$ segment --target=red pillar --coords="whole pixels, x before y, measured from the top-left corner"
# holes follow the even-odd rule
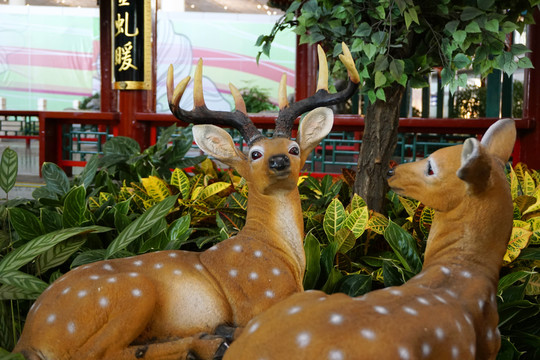
[[[535,125],[533,129],[527,132],[520,137],[521,141],[521,152],[520,160],[526,164],[532,169],[540,170],[540,128],[537,124],[540,119],[540,25],[540,11],[536,8],[534,16],[536,24],[529,25],[528,31],[527,46],[533,51],[529,54],[534,68],[525,70],[524,91],[523,118],[533,120]]]
[[[308,97],[315,93],[317,84],[317,76],[318,64],[316,47],[311,45],[305,44],[299,45],[299,36],[297,36],[296,57],[296,89],[295,100],[298,101]]]

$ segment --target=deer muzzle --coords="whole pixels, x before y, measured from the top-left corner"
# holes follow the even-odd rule
[[[277,173],[281,173],[290,169],[290,160],[288,156],[284,155],[275,155],[270,158],[269,158],[268,162],[269,168],[273,171]]]

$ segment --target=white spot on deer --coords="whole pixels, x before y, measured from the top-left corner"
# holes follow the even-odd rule
[[[438,295],[433,295],[435,299],[436,299],[440,302],[444,304],[448,304],[447,300],[442,297]]]
[[[133,272],[129,273],[129,276],[132,277],[138,277],[139,275],[140,274],[136,272]]]
[[[61,294],[66,295],[68,292],[69,294],[69,292],[71,288],[69,287],[65,288],[61,293]]]
[[[442,328],[438,327],[435,329],[435,333],[436,337],[440,340],[443,340],[445,336],[444,330]]]
[[[296,313],[300,312],[302,308],[299,306],[294,306],[290,308],[287,313],[290,315],[296,314]]]
[[[67,325],[67,329],[70,334],[74,334],[76,330],[76,328],[74,322],[69,322]]]
[[[252,280],[257,280],[259,276],[258,275],[256,272],[252,272],[249,274],[249,278]]]
[[[104,264],[102,268],[107,271],[112,271],[114,270],[112,266],[109,264]]]
[[[195,269],[198,269],[196,270],[201,271],[205,268],[200,264],[196,264],[194,265]]]
[[[237,244],[232,247],[233,251],[237,252],[241,252],[242,250],[242,246],[238,244]]]
[[[81,269],[84,270],[88,269],[93,266],[91,265],[84,265],[86,266],[82,266]]]
[[[110,283],[115,283],[117,282],[117,278],[115,277],[111,277],[107,279],[107,282]]]
[[[476,347],[474,343],[471,343],[469,347],[469,351],[471,354],[471,355],[475,356],[476,351]]]
[[[273,298],[275,297],[275,293],[271,290],[266,290],[265,292],[265,296],[268,298]]]
[[[215,245],[211,247],[207,250],[211,251],[215,251],[218,250],[218,245]]]
[[[331,360],[342,360],[344,359],[344,355],[342,351],[340,350],[330,350],[328,354],[328,359]]]
[[[90,278],[89,279],[93,280],[97,280],[101,277],[97,275],[92,275],[88,277]]]
[[[461,276],[465,278],[472,278],[472,276],[471,272],[467,271],[468,270],[464,270],[460,272]]]
[[[176,253],[172,252],[167,255],[172,258],[175,258],[179,255]]]
[[[404,306],[402,307],[403,311],[404,311],[409,314],[414,316],[418,315],[418,312],[413,308],[406,306]]]
[[[478,306],[480,310],[483,310],[485,303],[485,301],[481,299],[479,299],[478,302]]]
[[[430,305],[429,301],[426,299],[422,297],[418,297],[416,300],[420,303],[427,306],[428,305]]]
[[[399,296],[403,295],[402,291],[398,289],[393,289],[389,291],[392,295]]]
[[[331,324],[338,325],[342,324],[344,319],[343,315],[334,313],[335,314],[331,314],[330,319],[331,320],[329,320]]]
[[[398,347],[398,351],[400,359],[405,360],[409,360],[410,358],[410,353],[408,349],[404,347]]]
[[[49,324],[51,324],[55,322],[56,318],[56,314],[50,314],[47,318],[46,322]]]
[[[493,339],[493,330],[491,329],[487,329],[486,336],[486,337],[488,341],[492,341]]]
[[[173,274],[177,275],[181,275],[182,273],[182,271],[178,269],[174,269],[176,270],[173,270]]]
[[[311,335],[307,332],[302,332],[297,335],[296,340],[298,347],[303,348],[307,347],[309,344],[311,340]]]
[[[105,297],[101,297],[99,300],[99,305],[103,308],[107,306],[108,306],[109,302],[109,300]]]
[[[450,296],[453,298],[457,298],[458,296],[455,292],[449,289],[446,289],[445,292]]]
[[[85,297],[88,293],[88,291],[84,290],[80,290],[77,295],[80,299],[81,298]]]
[[[441,272],[442,270],[443,274],[448,275],[450,275],[451,272],[449,268],[445,266],[441,266]]]
[[[142,292],[141,290],[136,288],[137,289],[133,289],[131,292],[133,296],[138,297],[142,296]]]
[[[280,269],[276,268],[273,268],[272,271],[273,275],[278,276],[282,273],[281,272]]]
[[[461,334],[462,330],[462,326],[460,322],[458,321],[460,320],[455,320],[456,327],[459,333],[460,332]]]
[[[385,315],[389,314],[389,310],[386,308],[382,306],[374,306],[373,308],[376,312],[380,314]]]
[[[155,269],[159,269],[163,268],[163,264],[161,263],[156,263],[154,266]]]
[[[468,324],[472,326],[473,324],[473,322],[469,314],[464,314],[464,317]]]
[[[459,348],[455,345],[453,346],[452,347],[452,355],[454,359],[458,359],[459,357]]]
[[[236,277],[238,274],[238,270],[234,269],[230,269],[232,270],[229,270],[229,275],[232,277]]]
[[[260,326],[259,322],[257,322],[253,323],[250,327],[249,326],[248,333],[250,333],[250,334],[255,332],[259,327]]]
[[[255,251],[254,251],[253,255],[258,258],[262,257],[262,251],[258,250],[257,250]]]
[[[141,266],[143,263],[143,261],[141,260],[137,260],[133,262],[133,265],[137,266]]]
[[[369,329],[362,329],[360,332],[363,337],[368,340],[375,340],[376,336],[375,332],[373,330]]]
[[[422,354],[424,357],[428,357],[431,353],[432,349],[430,345],[427,343],[423,343],[422,346]]]

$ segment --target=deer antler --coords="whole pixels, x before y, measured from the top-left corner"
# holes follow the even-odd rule
[[[278,96],[280,111],[276,122],[275,137],[291,137],[292,130],[295,119],[300,115],[317,107],[333,105],[345,100],[352,96],[358,87],[360,82],[360,77],[355,66],[352,56],[346,44],[342,43],[343,54],[339,55],[340,60],[347,69],[349,77],[349,81],[346,88],[339,92],[331,94],[328,91],[328,70],[325,52],[319,44],[317,48],[319,64],[319,72],[316,93],[310,97],[289,105],[286,93],[286,76],[284,73],[281,79]]]
[[[171,111],[176,118],[185,122],[196,124],[209,124],[230,126],[238,130],[249,146],[258,139],[263,136],[247,115],[245,104],[239,91],[231,83],[229,86],[235,102],[236,110],[232,112],[218,111],[213,111],[208,109],[204,101],[202,85],[202,59],[199,59],[194,77],[194,109],[190,111],[183,110],[179,105],[180,100],[191,77],[187,75],[174,89],[174,70],[172,65],[169,66],[167,77],[167,94],[169,106]]]

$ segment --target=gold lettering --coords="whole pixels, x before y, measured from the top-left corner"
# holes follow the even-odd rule
[[[139,69],[133,64],[132,53],[133,46],[131,40],[122,47],[120,46],[115,49],[114,60],[115,58],[115,65],[120,65],[117,71],[125,71],[131,68],[137,70]]]
[[[123,17],[118,13],[117,18],[114,23],[116,30],[115,36],[117,36],[122,33],[126,36],[129,37],[134,37],[138,35],[139,31],[137,27],[135,29],[134,33],[129,33],[128,27],[129,23],[129,13],[125,11],[125,18],[121,18]]]
[[[129,0],[118,0],[118,6],[128,6],[131,4],[127,1]]]

